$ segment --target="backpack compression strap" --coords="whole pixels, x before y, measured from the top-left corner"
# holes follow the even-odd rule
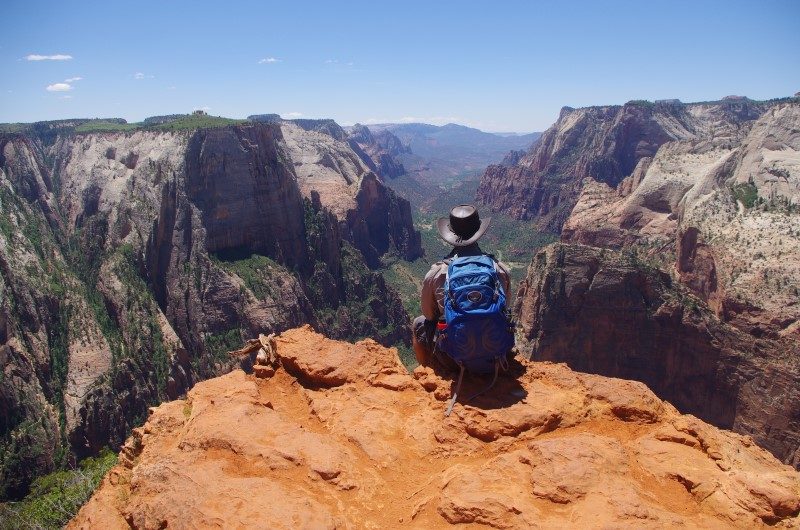
[[[508,370],[508,362],[503,358],[497,358],[495,361],[495,369],[494,376],[489,386],[468,398],[464,403],[468,403],[479,396],[489,391],[495,384],[498,378],[501,367],[504,371]],[[459,362],[460,370],[458,381],[445,413],[445,417],[449,417],[455,405],[462,382],[465,369],[463,364]]]

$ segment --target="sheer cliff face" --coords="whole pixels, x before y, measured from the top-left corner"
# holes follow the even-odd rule
[[[384,185],[383,181],[376,175],[374,160],[368,156],[364,158],[348,144],[326,133],[317,131],[307,131],[290,122],[281,125],[288,151],[292,159],[300,188],[305,197],[311,198],[312,191],[318,193],[321,204],[335,214],[347,238],[360,250],[371,267],[377,266],[381,255],[394,250],[403,258],[412,260],[422,255],[421,236],[413,227],[410,204]]]
[[[297,171],[309,165],[331,168],[344,181],[353,177],[345,162],[361,163],[345,142],[330,137],[328,157],[320,162],[315,144],[297,147],[278,123],[181,132],[138,131],[126,134],[53,134],[44,141],[37,134],[0,136],[0,353],[5,371],[0,383],[0,483],[5,497],[23,494],[31,478],[54,467],[59,448],[80,456],[123,441],[131,426],[144,418],[148,406],[181,393],[198,380],[231,368],[224,354],[245,337],[309,323],[336,337],[373,336],[388,344],[408,339],[408,318],[396,293],[364,265],[393,250],[407,256],[419,253],[419,234],[412,229],[408,204],[395,197],[368,171],[346,185],[351,198],[342,210],[322,181],[318,185]]]
[[[800,299],[796,286],[800,280],[800,265],[796,259],[785,259],[800,254],[800,143],[800,103],[786,103],[773,106],[754,121],[743,122],[735,137],[705,133],[694,138],[671,142],[662,146],[655,156],[641,159],[632,175],[615,187],[593,181],[585,186],[562,232],[562,240],[617,248],[630,245],[674,268],[679,278],[712,307],[719,316],[758,336],[767,334],[774,337],[795,334],[800,316]]]
[[[757,119],[765,109],[765,105],[742,101],[714,104],[659,104],[630,103],[622,106],[563,109],[557,122],[545,132],[529,153],[513,166],[494,165],[486,168],[477,195],[478,200],[495,210],[503,211],[519,219],[538,219],[541,228],[558,232],[574,206],[586,179],[614,186],[633,173],[642,159],[653,157],[662,145],[671,141],[711,137],[733,141],[739,137],[742,124]]]
[[[642,381],[658,395],[674,404],[682,412],[693,414],[715,425],[747,434],[786,463],[800,468],[800,351],[794,341],[757,339],[717,319],[705,305],[685,288],[672,284],[668,274],[644,265],[633,256],[594,247],[556,244],[540,252],[534,259],[517,297],[520,348],[537,360],[564,362],[576,370]]]
[[[505,528],[797,528],[800,509],[800,475],[754,444],[748,437],[716,429],[692,416],[683,416],[640,383],[574,372],[562,364],[513,362],[511,373],[501,375],[492,391],[466,404],[458,403],[448,418],[442,417],[453,382],[421,366],[410,375],[399,363],[396,352],[368,340],[352,344],[332,341],[307,329],[293,329],[277,337],[271,349],[277,361],[262,380],[240,371],[197,384],[185,398],[160,405],[126,443],[117,465],[67,528],[137,529],[209,526],[287,528],[448,528],[458,526]],[[464,379],[465,395],[485,386],[486,382]]]

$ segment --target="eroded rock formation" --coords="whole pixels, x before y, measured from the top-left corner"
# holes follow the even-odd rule
[[[477,195],[479,200],[493,209],[503,211],[519,219],[536,219],[542,229],[559,232],[577,201],[585,182],[596,182],[615,187],[624,179],[632,175],[642,160],[654,157],[661,146],[669,142],[710,140],[719,145],[736,145],[743,137],[743,132],[773,104],[740,99],[709,103],[688,104],[672,101],[655,103],[631,102],[623,106],[604,106],[575,109],[563,107],[557,122],[545,132],[532,149],[513,166],[493,165],[486,168]]]
[[[757,336],[796,336],[800,317],[800,298],[797,286],[800,281],[800,262],[794,258],[800,254],[800,152],[800,102],[774,104],[756,120],[741,123],[734,136],[722,134],[716,129],[664,144],[654,156],[641,158],[632,174],[615,187],[605,183],[588,181],[562,231],[562,240],[614,248],[637,246],[641,254],[658,259],[665,268],[674,268],[679,278],[714,309],[718,316]]]
[[[353,150],[360,154],[363,161],[375,172],[385,178],[395,178],[406,173],[404,166],[396,157],[403,154],[407,154],[411,152],[394,134],[387,130],[381,130],[374,133],[364,125],[357,124],[350,129],[348,141]]]
[[[714,428],[691,416],[683,416],[640,383],[576,373],[561,364],[522,362],[501,378],[495,390],[470,405],[458,404],[450,418],[442,417],[451,382],[422,367],[408,375],[393,351],[368,340],[353,345],[332,341],[307,329],[294,329],[277,337],[275,352],[282,366],[266,380],[239,371],[195,385],[185,400],[168,402],[151,411],[148,421],[127,441],[117,465],[67,528],[261,527],[278,528],[402,527],[441,528],[464,524],[506,528],[625,527],[648,528],[792,528],[800,524],[800,475],[743,436]],[[486,382],[467,380],[467,391]]]
[[[317,192],[321,204],[335,214],[340,223],[344,237],[353,243],[362,253],[371,267],[377,267],[380,256],[391,250],[396,250],[404,259],[414,259],[422,255],[421,238],[418,232],[414,229],[409,202],[397,196],[370,168],[358,154],[345,143],[325,131],[303,129],[294,122],[284,122],[281,127],[288,150],[292,158],[300,189],[305,197],[310,198],[313,192]]]
[[[395,196],[364,164],[330,124],[261,123],[177,132],[147,129],[124,133],[74,134],[72,123],[65,122],[0,137],[0,354],[4,370],[0,385],[0,498],[23,494],[32,477],[55,467],[54,454],[86,456],[109,444],[118,448],[134,425],[144,420],[148,406],[179,395],[197,381],[229,370],[232,364],[223,354],[245,337],[308,323],[336,338],[371,336],[388,345],[409,339],[408,317],[397,294],[371,269],[387,251],[411,258],[421,253],[419,234],[413,229],[408,203]]]

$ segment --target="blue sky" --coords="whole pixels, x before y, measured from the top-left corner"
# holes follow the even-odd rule
[[[800,0],[677,2],[648,1],[568,2],[412,1],[372,2],[207,2],[159,1],[116,2],[4,0],[0,52],[0,122],[87,117],[122,117],[134,122],[151,115],[186,112],[203,107],[211,114],[235,117],[274,112],[291,117],[331,117],[344,124],[389,121],[457,122],[492,131],[542,131],[554,121],[561,106],[617,104],[633,99],[679,98],[684,101],[710,100],[734,93],[761,100],[800,92]]]

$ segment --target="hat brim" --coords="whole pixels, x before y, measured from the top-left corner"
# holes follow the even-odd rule
[[[456,234],[452,232],[449,222],[449,218],[446,217],[437,219],[437,230],[441,238],[450,245],[456,247],[462,247],[470,245],[476,242],[484,235],[490,224],[491,218],[480,219],[480,226],[473,236],[468,239],[462,239]]]

